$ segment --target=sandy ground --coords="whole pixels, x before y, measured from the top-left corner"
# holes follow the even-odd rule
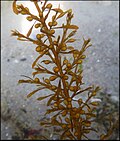
[[[11,137],[14,133],[15,127],[15,119],[17,118],[35,128],[39,127],[38,122],[34,119],[38,118],[44,110],[44,105],[36,101],[36,96],[26,100],[26,94],[35,88],[27,85],[17,85],[17,81],[20,79],[22,74],[30,76],[32,71],[31,66],[32,62],[37,55],[34,50],[35,48],[32,44],[28,43],[24,43],[16,40],[15,38],[10,36],[12,29],[16,29],[25,34],[30,25],[25,22],[25,17],[20,15],[18,16],[15,15],[12,10],[12,2],[2,1],[1,4],[1,58],[1,113],[2,117],[1,130],[1,139],[11,139]],[[119,8],[119,5],[117,1],[107,2],[91,2],[93,1],[87,2],[79,1],[71,2],[66,2],[62,1],[64,2],[56,2],[53,4],[57,5],[60,3],[62,8],[66,10],[70,8],[73,10],[74,16],[74,23],[80,27],[76,35],[77,39],[81,39],[74,44],[75,48],[79,48],[82,41],[82,37],[90,38],[93,45],[92,47],[88,49],[86,53],[87,57],[83,67],[84,67],[84,75],[83,79],[87,86],[92,84],[99,85],[102,89],[102,91],[106,91],[108,94],[112,94],[115,99],[117,99],[119,95],[119,39],[119,31],[118,33],[119,25],[119,16],[118,12]],[[40,95],[44,95],[48,91],[42,91]]]

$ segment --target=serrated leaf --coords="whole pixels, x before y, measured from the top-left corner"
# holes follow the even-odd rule
[[[53,119],[52,125],[60,125],[60,123],[55,119],[54,121]]]
[[[82,70],[83,69],[83,65],[82,64],[78,64],[79,70]]]
[[[46,7],[47,0],[46,0],[43,5],[42,8],[43,12],[45,9],[45,5]]]
[[[77,30],[75,30],[71,32],[68,36],[69,38],[75,35],[75,34]]]
[[[57,39],[57,43],[59,43],[60,38],[60,34]]]
[[[48,79],[51,81],[53,81],[57,78],[59,77],[57,76],[52,76]]]
[[[42,100],[54,94],[51,94],[49,95],[37,98],[37,100],[41,101]]]
[[[58,117],[60,121],[61,124],[62,122],[62,118],[60,116]],[[59,115],[59,113],[57,114]]]
[[[56,93],[48,100],[47,105],[48,107],[51,103],[53,99],[54,101],[54,99],[58,94],[61,89],[61,85],[60,80],[59,82]]]
[[[18,36],[19,32],[16,30],[11,30],[12,34],[11,32],[11,36]]]
[[[95,93],[96,92],[100,90],[100,87],[98,85],[95,89]]]
[[[100,140],[106,140],[107,135],[103,134],[100,135]]]
[[[38,74],[42,73],[42,71],[36,71],[38,72],[34,72],[32,73],[33,77]]]
[[[87,88],[79,91],[76,93],[79,94],[85,91],[87,91],[93,88],[91,86]]]
[[[88,129],[83,129],[83,131],[91,131],[98,132],[98,131],[92,128],[86,128]]]
[[[53,8],[55,9],[50,9],[56,12],[63,13],[63,10],[59,8]]]
[[[47,107],[48,106],[51,104],[52,100],[54,100],[55,95],[54,95],[51,97],[50,98],[47,103]]]
[[[41,122],[40,125],[47,125],[52,123],[46,122]]]
[[[22,75],[20,76],[28,78],[33,81],[34,80],[30,77],[25,75]]]
[[[62,134],[60,139],[63,140],[64,137],[66,132],[70,129],[68,127]]]
[[[31,33],[34,26],[35,22],[34,23],[29,30],[27,34],[27,37],[29,37]]]
[[[35,61],[33,62],[32,67],[33,69],[39,59],[48,51],[46,50],[47,51],[43,51],[43,53],[37,57]]]
[[[27,99],[28,98],[30,97],[38,91],[46,88],[47,87],[41,87],[43,88],[39,88],[33,91],[27,95]]]
[[[76,41],[77,40],[72,38],[66,41],[68,42],[65,43],[71,43]]]
[[[70,46],[68,46],[67,49],[74,50],[74,47]]]
[[[17,39],[17,40],[24,41],[28,41],[28,40],[20,38],[19,36]]]
[[[72,13],[72,9],[68,9],[67,11],[68,13]]]
[[[68,52],[61,52],[59,53],[67,54],[74,53],[75,50],[72,50]]]
[[[90,43],[90,41],[92,39],[88,38],[86,41],[83,36],[83,40],[84,40],[83,47],[82,47],[84,49],[85,47],[91,46],[92,44],[88,45]],[[88,46],[87,46],[88,45]]]
[[[59,79],[59,84],[58,85],[56,94],[58,94],[61,90],[61,81]]]
[[[66,25],[62,26],[63,28],[72,29],[76,29],[76,31],[79,27],[75,25]]]
[[[67,12],[68,11],[60,13],[56,19],[58,19],[64,16]]]
[[[41,11],[37,1],[34,1],[34,3],[39,14]]]
[[[17,9],[16,2],[16,0],[13,2],[13,12],[18,15],[20,13]]]
[[[18,84],[23,83],[33,83],[33,81],[29,80],[20,80],[19,79]]]
[[[50,113],[53,112],[57,111],[59,109],[54,108],[52,109],[48,109],[45,114],[45,115]]]
[[[52,62],[53,61],[48,60],[44,60],[40,62],[45,62],[43,63],[48,64]]]
[[[90,104],[94,106],[98,106],[100,104],[97,102],[91,102]]]

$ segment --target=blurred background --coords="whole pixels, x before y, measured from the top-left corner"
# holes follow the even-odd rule
[[[10,140],[14,136],[15,132],[21,130],[17,127],[19,127],[19,121],[21,121],[25,124],[20,126],[28,125],[34,128],[39,128],[39,125],[36,119],[40,120],[39,119],[40,115],[44,112],[45,108],[44,103],[40,104],[40,102],[36,101],[35,97],[29,98],[31,99],[26,99],[26,95],[33,89],[31,86],[25,85],[18,85],[17,83],[19,79],[21,79],[20,75],[24,75],[31,76],[32,71],[31,65],[33,61],[38,55],[35,51],[35,46],[28,42],[17,41],[15,37],[11,37],[11,30],[16,29],[25,35],[31,26],[31,22],[28,22],[25,18],[25,16],[19,15],[15,15],[12,10],[12,1],[1,1],[1,120],[1,131],[1,139],[5,139]],[[60,6],[63,10],[72,9],[74,14],[73,24],[75,24],[79,27],[78,31],[75,36],[78,40],[74,43],[75,48],[79,49],[84,37],[86,39],[91,38],[93,46],[89,48],[86,52],[87,57],[84,63],[83,68],[84,70],[83,75],[83,79],[84,83],[88,86],[93,84],[101,87],[102,91],[106,93],[106,94],[110,94],[113,101],[118,102],[119,92],[119,1],[76,1],[72,2],[64,1],[51,1],[54,7],[58,6],[60,3]],[[31,2],[26,1],[22,3],[30,8],[31,12],[35,14],[35,8]],[[33,31],[33,38],[36,32],[37,31]],[[41,94],[42,95],[48,91],[43,91]]]

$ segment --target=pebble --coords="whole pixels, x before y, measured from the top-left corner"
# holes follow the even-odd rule
[[[26,61],[28,59],[25,58],[21,58],[20,61]]]
[[[92,53],[93,57],[96,53],[94,52]]]
[[[10,134],[6,133],[6,137],[7,136]]]
[[[5,129],[7,130],[8,128],[6,125]]]
[[[22,107],[25,107],[25,105],[22,105]]]
[[[101,29],[98,29],[99,34],[101,31]]]
[[[29,56],[32,58],[34,58],[34,56],[32,55]]]
[[[119,98],[116,96],[113,95],[109,98],[111,98],[111,101],[115,102],[119,102]]]
[[[19,63],[19,61],[18,60],[14,60],[15,63]]]
[[[98,58],[97,62],[99,63],[100,61]]]
[[[10,59],[7,59],[7,62],[10,62]]]

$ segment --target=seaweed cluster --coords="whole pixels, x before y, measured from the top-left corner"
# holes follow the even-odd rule
[[[35,85],[36,89],[28,94],[27,97],[28,98],[41,90],[47,89],[51,92],[46,95],[38,97],[37,100],[39,101],[47,99],[46,105],[48,107],[46,111],[45,115],[51,115],[50,121],[41,122],[41,125],[48,127],[52,126],[56,126],[62,129],[62,132],[60,136],[60,139],[80,140],[84,138],[88,139],[87,135],[92,131],[98,132],[92,126],[93,120],[96,116],[96,107],[100,104],[95,101],[90,101],[97,93],[100,89],[99,86],[91,86],[84,88],[84,84],[82,80],[83,76],[82,75],[83,70],[80,66],[83,62],[86,57],[85,52],[87,48],[91,46],[90,39],[83,39],[83,44],[80,50],[74,48],[71,44],[77,40],[73,37],[78,29],[78,26],[74,25],[71,21],[73,17],[72,9],[65,11],[62,10],[59,4],[58,8],[53,8],[53,5],[47,1],[40,1],[30,0],[35,6],[38,12],[38,16],[31,13],[28,7],[23,7],[25,6],[21,4],[17,5],[15,0],[13,3],[13,10],[16,15],[20,14],[25,15],[28,21],[34,21],[34,23],[31,27],[26,35],[23,34],[16,30],[12,30],[12,36],[17,36],[17,39],[21,41],[28,41],[32,43],[36,46],[35,50],[38,54],[38,57],[34,61],[32,65],[33,73],[32,72],[33,77],[24,76],[27,78],[25,79],[19,80],[18,84],[19,83],[27,83]],[[38,29],[39,33],[36,36],[36,40],[30,37],[34,28]],[[58,21],[63,18],[66,18],[66,22],[59,25]],[[51,12],[54,14],[51,17],[51,21],[48,21],[48,18]],[[72,61],[68,60],[66,56],[68,55],[72,57]],[[62,30],[62,34],[57,35],[57,30]],[[45,77],[41,79],[39,76],[45,74],[46,78]],[[81,95],[85,95],[83,96],[87,99],[83,100]],[[41,58],[44,57],[49,58],[45,60]],[[52,70],[48,69],[52,66]]]

